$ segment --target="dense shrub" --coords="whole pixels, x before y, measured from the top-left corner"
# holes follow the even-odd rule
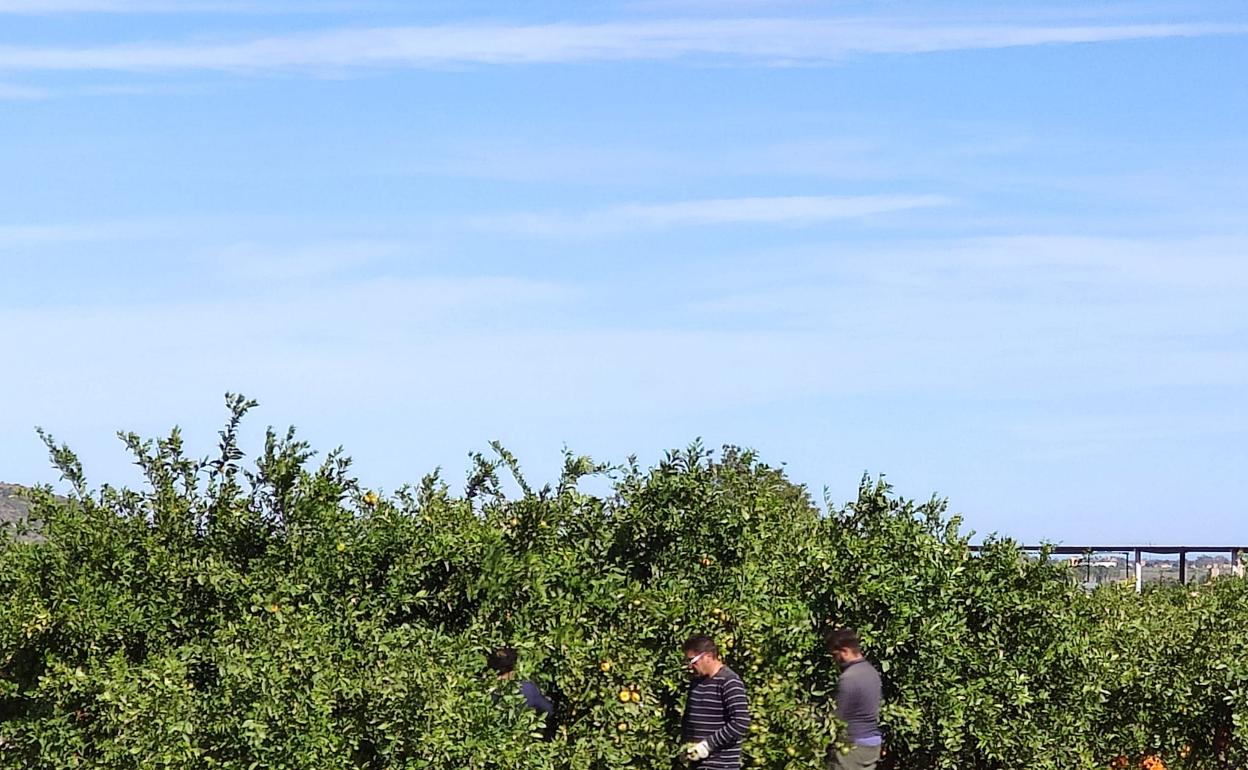
[[[1027,558],[1009,541],[993,540],[976,556],[939,499],[920,504],[898,499],[882,480],[864,479],[856,502],[816,507],[807,492],[750,452],[727,447],[718,457],[697,445],[670,454],[654,468],[609,467],[569,454],[557,483],[533,489],[503,447],[477,457],[460,495],[435,474],[386,498],[359,487],[345,458],[335,452],[319,463],[293,433],[272,434],[252,467],[244,467],[236,434],[249,403],[234,397],[217,459],[189,460],[177,432],[154,443],[123,435],[149,482],[142,491],[89,487],[74,455],[47,438],[54,461],[74,490],[68,500],[34,489],[32,514],[45,523],[40,541],[4,540],[0,550],[0,766],[28,768],[550,768],[671,767],[675,759],[684,678],[678,644],[692,632],[712,633],[748,685],[756,718],[746,749],[746,763],[764,768],[818,767],[836,729],[828,696],[837,672],[817,641],[827,625],[857,626],[886,680],[887,768],[1090,768],[1160,756],[1172,766],[1243,767],[1248,733],[1248,596],[1245,581],[1227,580],[1196,589],[1082,592],[1049,560]],[[483,653],[500,642],[520,649],[522,671],[554,698],[558,710],[550,739],[514,690],[485,673]],[[609,495],[586,495],[577,483],[590,474],[611,479]]]

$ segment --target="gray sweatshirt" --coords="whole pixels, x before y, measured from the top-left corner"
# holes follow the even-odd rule
[[[883,737],[878,722],[882,693],[881,679],[873,665],[863,658],[844,667],[839,678],[835,699],[837,706],[836,716],[847,724],[847,737],[850,742],[861,745],[879,745]]]

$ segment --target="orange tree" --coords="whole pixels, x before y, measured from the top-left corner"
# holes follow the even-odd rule
[[[122,436],[148,480],[144,489],[90,488],[73,453],[44,437],[73,492],[66,500],[34,489],[33,515],[44,523],[41,539],[0,542],[0,766],[30,768],[553,768],[671,767],[676,757],[684,681],[679,643],[692,632],[712,633],[750,691],[755,721],[745,747],[747,764],[770,768],[818,768],[837,731],[829,698],[837,674],[818,641],[829,625],[857,626],[885,678],[888,768],[1090,768],[1157,755],[1198,768],[1243,761],[1245,595],[1242,580],[1184,592],[1084,596],[1049,559],[1026,559],[1011,542],[994,540],[976,557],[939,500],[920,504],[896,498],[884,482],[867,478],[851,504],[815,506],[807,492],[750,452],[729,448],[717,456],[697,445],[668,455],[654,467],[606,466],[569,454],[558,481],[535,489],[505,448],[472,457],[470,475],[457,493],[435,473],[388,497],[360,487],[346,459],[336,452],[319,462],[293,432],[270,434],[253,465],[243,465],[237,429],[252,403],[233,396],[218,455],[208,462],[187,458],[177,431],[157,442]],[[548,734],[512,688],[485,673],[483,652],[505,642],[521,651],[521,674],[536,681],[558,705]],[[610,479],[609,494],[587,494],[579,482],[592,474]]]
[[[1248,762],[1248,661],[1248,614],[1248,580],[1222,579],[1199,585],[1160,585],[1147,588],[1141,597],[1124,587],[1105,588],[1088,597],[1088,612],[1097,618],[1095,647],[1106,703],[1098,716],[1096,730],[1107,750],[1131,764],[1162,756],[1167,767],[1244,767]]]

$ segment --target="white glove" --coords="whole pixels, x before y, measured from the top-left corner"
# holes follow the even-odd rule
[[[686,753],[689,760],[694,761],[705,759],[709,756],[710,750],[708,743],[704,740],[695,744],[686,744]]]

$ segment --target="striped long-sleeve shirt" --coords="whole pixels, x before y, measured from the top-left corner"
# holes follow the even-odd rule
[[[700,770],[735,770],[741,766],[742,741],[746,734],[751,720],[747,694],[741,678],[727,666],[722,666],[714,676],[697,678],[689,687],[682,725],[683,740],[689,744],[706,740],[711,751],[709,757],[693,765]]]

